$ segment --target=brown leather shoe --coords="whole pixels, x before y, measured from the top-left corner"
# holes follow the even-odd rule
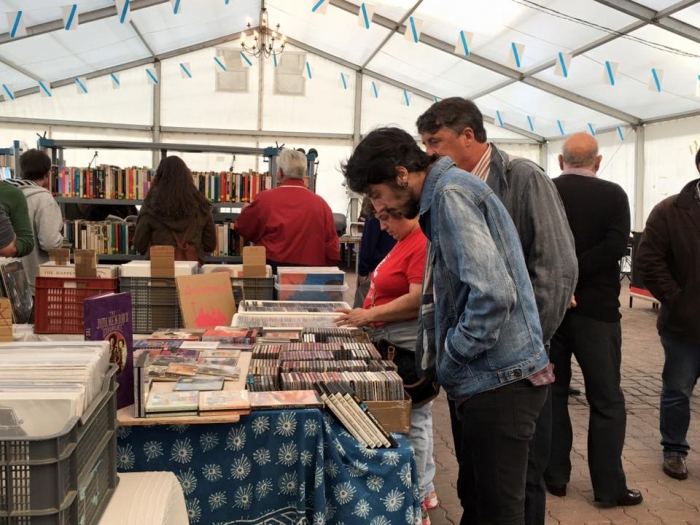
[[[642,503],[643,497],[640,491],[632,489],[627,489],[624,495],[617,500],[612,502],[602,501],[596,498],[595,500],[599,507],[604,508],[611,508],[617,506],[633,506]]]
[[[685,457],[681,456],[669,456],[664,458],[663,469],[664,473],[670,477],[680,480],[684,480],[687,478],[688,474]]]

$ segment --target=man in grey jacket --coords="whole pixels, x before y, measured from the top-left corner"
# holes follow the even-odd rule
[[[543,341],[547,344],[559,326],[573,297],[578,275],[578,269],[574,241],[560,196],[552,181],[536,163],[522,158],[512,158],[488,141],[481,112],[472,101],[457,96],[434,103],[417,121],[418,130],[428,153],[449,156],[459,168],[472,173],[483,180],[503,202],[513,221],[520,238],[528,271],[533,287],[542,330]],[[546,487],[544,481],[544,472],[548,464],[551,441],[551,398],[549,395],[537,422],[537,430],[530,444],[526,490],[525,525],[543,525],[545,520]],[[449,401],[454,443],[461,443],[460,426],[456,419],[454,402]],[[456,446],[456,455],[459,460],[460,452]]]
[[[45,152],[35,149],[29,149],[20,158],[20,168],[22,179],[11,179],[7,181],[22,190],[27,200],[28,209],[34,235],[34,250],[29,254],[22,258],[23,264],[32,295],[35,293],[35,278],[38,274],[38,265],[49,261],[48,250],[61,247],[63,243],[62,229],[63,225],[62,215],[58,205],[48,189],[50,181],[51,160]]]

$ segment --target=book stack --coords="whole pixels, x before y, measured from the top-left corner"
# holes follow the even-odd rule
[[[324,381],[314,382],[314,387],[320,395],[326,406],[336,417],[351,435],[359,442],[367,448],[394,448],[398,445],[391,435],[370,411],[366,405],[353,389],[347,385],[340,383],[329,384]]]
[[[244,350],[251,346],[256,332],[245,330],[228,330],[224,328],[215,330],[195,329],[160,329],[153,333],[152,338],[136,342],[134,346],[134,405],[136,417],[189,416],[204,412],[208,415],[220,415],[224,412],[247,410],[251,407],[241,405],[245,400],[238,394],[223,393],[244,391],[252,353]],[[205,392],[219,392],[219,396],[207,395],[199,397]],[[219,340],[200,340],[205,337]]]

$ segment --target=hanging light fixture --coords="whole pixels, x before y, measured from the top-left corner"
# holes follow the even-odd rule
[[[259,24],[257,29],[253,30],[250,19],[247,23],[248,33],[244,32],[241,37],[241,43],[242,51],[256,58],[269,57],[274,54],[278,56],[283,52],[286,42],[286,37],[280,33],[280,24],[277,24],[275,29],[271,28],[268,21],[268,15],[266,7],[262,7],[260,15]]]

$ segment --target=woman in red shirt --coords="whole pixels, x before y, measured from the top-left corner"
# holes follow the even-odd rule
[[[370,288],[362,308],[338,310],[341,314],[336,321],[337,326],[354,327],[364,327],[373,341],[384,339],[407,350],[415,351],[418,326],[418,317],[426,260],[427,239],[421,230],[417,218],[409,220],[402,216],[396,217],[384,212],[376,216],[384,230],[397,240],[396,244],[372,273]],[[438,503],[433,483],[435,464],[433,458],[432,405],[432,401],[412,410],[411,428],[408,436],[415,451],[420,490],[424,510],[435,508]],[[422,525],[427,525],[431,522],[424,511]]]

